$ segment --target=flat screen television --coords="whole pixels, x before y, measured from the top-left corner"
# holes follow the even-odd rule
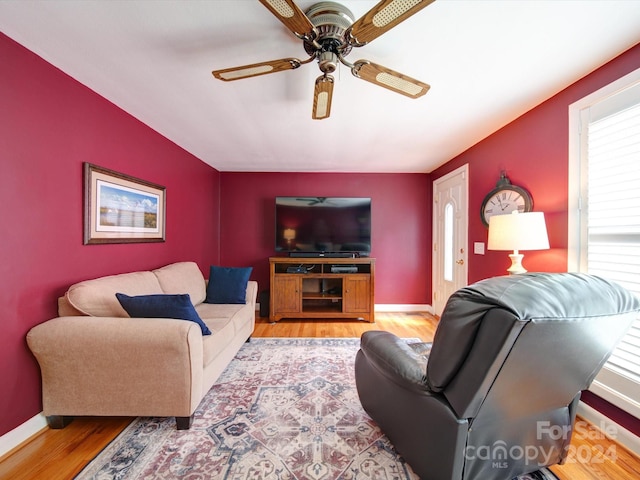
[[[371,198],[351,197],[286,197],[280,196],[275,198],[275,248],[277,252],[302,255],[307,254],[314,256],[320,254],[346,254],[351,253],[361,256],[369,256],[371,249]]]

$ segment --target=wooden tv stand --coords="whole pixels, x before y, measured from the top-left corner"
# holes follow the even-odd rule
[[[369,258],[336,258],[322,257],[306,258],[270,257],[270,321],[276,322],[284,318],[355,318],[374,322],[374,281],[375,259]]]

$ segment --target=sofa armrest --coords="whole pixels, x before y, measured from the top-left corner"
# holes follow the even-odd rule
[[[256,307],[258,288],[258,283],[255,281],[248,281],[247,285],[246,296],[246,301],[247,305],[251,305],[255,312]]]
[[[201,399],[202,386],[203,344],[200,327],[194,322],[171,319],[100,317],[78,317],[59,317],[34,327],[27,335],[27,341],[41,368],[43,388],[43,407],[45,415],[125,415],[190,416]]]

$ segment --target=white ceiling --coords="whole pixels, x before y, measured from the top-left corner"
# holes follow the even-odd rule
[[[416,101],[353,77],[345,66],[337,72],[330,119],[311,120],[314,79],[321,74],[315,62],[294,70],[231,82],[214,80],[211,70],[289,57],[307,58],[301,43],[257,0],[172,1],[134,0],[0,0],[0,30],[210,165],[221,171],[369,172],[429,172],[546,99],[640,41],[640,0],[439,0],[364,47],[352,50],[349,61],[365,58],[430,84],[431,90]],[[358,19],[378,2],[371,0],[342,0]],[[316,1],[301,0],[296,3],[304,10]]]

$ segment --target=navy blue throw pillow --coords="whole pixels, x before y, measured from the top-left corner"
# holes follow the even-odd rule
[[[195,322],[200,326],[203,335],[211,335],[211,332],[207,326],[202,320],[196,311],[190,299],[189,294],[178,294],[174,295],[166,294],[158,294],[134,296],[130,296],[120,293],[116,293],[116,296],[121,305],[131,318],[167,318],[187,320]]]
[[[210,266],[210,272],[209,281],[207,286],[206,303],[219,304],[242,304],[246,303],[246,290],[250,275],[252,271],[252,267],[226,267]]]

